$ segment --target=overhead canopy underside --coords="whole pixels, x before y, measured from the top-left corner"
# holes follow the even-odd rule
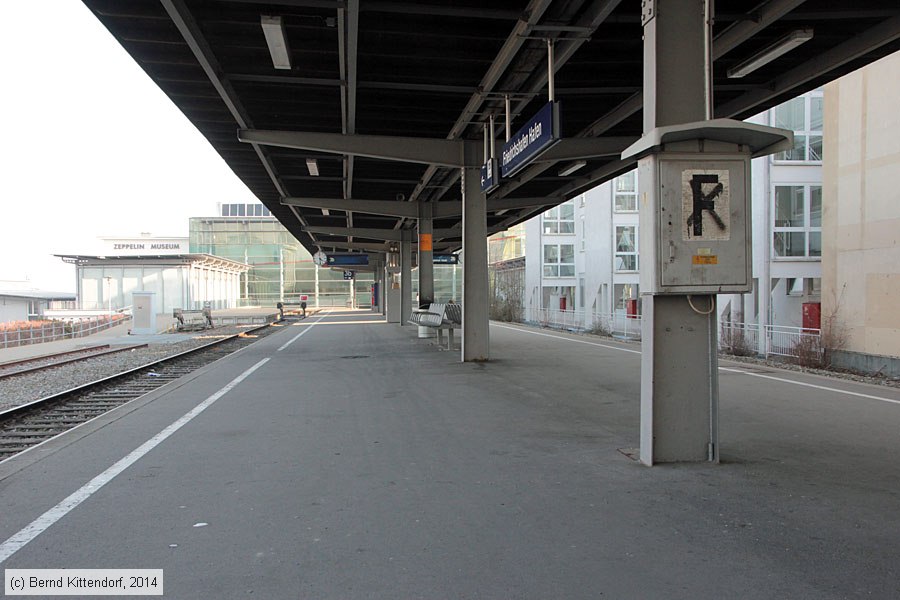
[[[435,249],[453,250],[461,246],[461,217],[453,208],[461,196],[459,168],[265,146],[238,141],[237,130],[273,130],[482,141],[485,124],[494,115],[498,148],[504,139],[504,97],[510,97],[513,131],[547,102],[547,40],[554,39],[556,100],[560,103],[562,137],[604,137],[620,152],[642,135],[642,43],[641,2],[608,0],[451,0],[402,1],[380,0],[130,0],[83,0],[107,28],[207,139],[248,187],[308,249],[383,251],[405,229],[415,227],[415,217],[371,214],[363,201],[358,211],[281,204],[285,198],[434,203]],[[895,0],[771,0],[717,0],[713,31],[714,117],[744,119],[900,49],[900,7]],[[570,174],[560,175],[572,160],[534,162],[488,196],[488,233],[501,231],[633,167],[611,151]],[[811,28],[814,38],[741,78],[729,78],[726,72],[790,33]],[[291,69],[275,69],[261,25],[261,16],[281,16],[291,59]],[[319,175],[312,175],[306,161],[315,158]]]

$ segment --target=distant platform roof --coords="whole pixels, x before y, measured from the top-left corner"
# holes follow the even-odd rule
[[[133,255],[73,255],[55,254],[65,262],[82,266],[119,265],[140,263],[167,264],[197,264],[232,271],[246,272],[252,267],[248,264],[209,254],[155,254]]]
[[[60,300],[67,301],[76,299],[76,294],[67,292],[58,292],[31,290],[24,291],[22,290],[0,290],[0,297],[6,297],[27,299],[40,300]]]

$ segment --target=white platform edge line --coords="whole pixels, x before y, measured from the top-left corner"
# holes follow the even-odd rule
[[[78,490],[44,513],[27,526],[12,536],[0,545],[0,564],[1,564],[84,501],[137,461],[226,394],[271,359],[267,357],[259,361],[187,413],[158,433],[146,442],[88,482]]]
[[[330,312],[330,310],[324,312],[316,321],[312,323],[302,331],[296,335],[291,339],[276,350],[276,352],[280,352],[288,347],[292,344],[298,339],[309,331],[317,324],[323,320]]]
[[[875,400],[900,405],[899,400],[836,388],[792,380],[784,378],[750,372],[738,369],[729,368],[720,366],[718,370],[739,374],[747,375],[800,386]],[[515,327],[500,325],[495,323],[494,326],[518,332],[552,338],[563,341],[589,345],[636,354],[640,354],[642,352],[609,345],[586,341],[573,339],[562,336],[530,331]]]
[[[516,327],[507,326],[494,323],[493,326],[501,328],[544,337],[548,337],[560,340],[611,349],[634,354],[640,354],[642,352],[601,343],[573,339],[561,336],[527,330]]]
[[[745,371],[743,370],[723,367],[719,367],[720,370],[739,374],[782,382],[805,387],[855,396],[900,405],[900,400],[896,400],[888,398],[857,392],[824,386],[803,382],[795,381],[783,378]]]

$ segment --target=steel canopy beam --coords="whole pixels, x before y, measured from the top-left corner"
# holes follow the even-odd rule
[[[418,214],[418,203],[383,200],[316,198],[287,197],[281,200],[282,205],[333,210],[341,210],[351,212],[357,212],[369,214],[399,217],[416,218]]]
[[[713,39],[712,56],[714,60],[719,58],[752,36],[775,22],[789,12],[803,4],[806,0],[775,0],[764,4],[757,12],[754,19],[748,15],[747,19],[734,23]]]
[[[281,204],[285,206],[347,211],[375,215],[409,218],[413,219],[418,218],[419,203],[381,200],[319,198],[287,197],[281,200]],[[494,212],[527,208],[543,207],[564,200],[561,196],[549,196],[547,197],[499,198],[487,200],[487,212]],[[462,216],[462,203],[458,201],[445,201],[432,204],[432,218],[447,218]],[[311,233],[315,228],[306,228]]]
[[[463,156],[464,141],[454,140],[394,136],[360,135],[289,131],[240,129],[238,133],[238,140],[242,142],[263,145],[350,155],[389,160],[427,164],[448,167],[479,167],[480,164],[466,165]]]
[[[370,228],[326,227],[309,226],[304,228],[304,231],[316,234],[338,236],[351,236],[363,238],[398,242],[402,241],[403,230]],[[435,239],[452,238],[460,237],[463,233],[457,229],[437,229],[432,232]],[[329,242],[318,242],[324,246],[328,246]]]
[[[595,158],[610,156],[618,156],[624,148],[629,146],[638,140],[638,136],[622,136],[618,137],[576,138],[567,138],[563,139],[540,155],[534,162],[553,162]]]

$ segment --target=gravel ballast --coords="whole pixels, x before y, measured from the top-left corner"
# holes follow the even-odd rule
[[[230,326],[204,332],[195,337],[174,343],[160,344],[152,344],[147,347],[91,358],[41,371],[0,379],[0,412],[82,385],[129,370],[134,369],[173,355],[211,343],[217,338],[228,336],[244,331],[247,327],[236,327]]]

